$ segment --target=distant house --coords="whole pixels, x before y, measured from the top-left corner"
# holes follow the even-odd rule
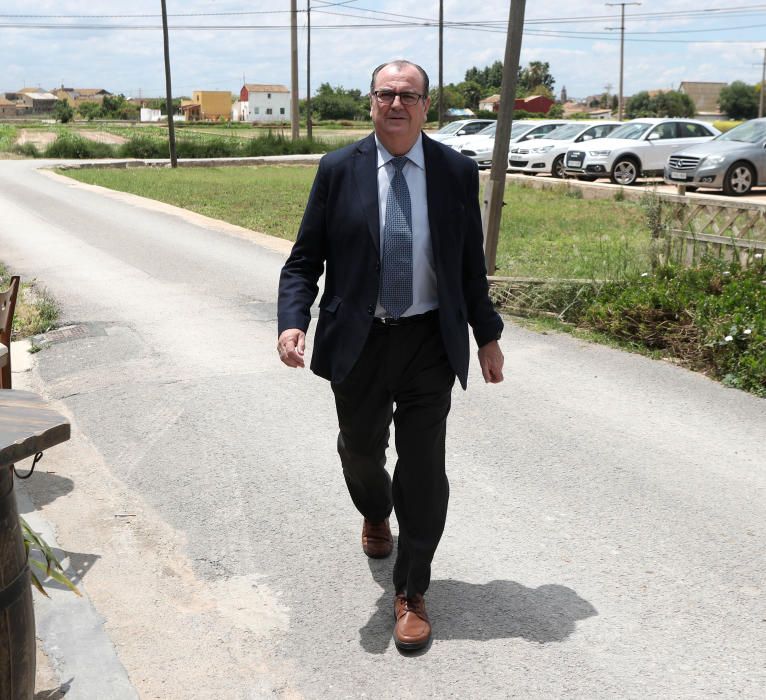
[[[19,91],[18,94],[23,104],[27,106],[30,114],[48,114],[52,112],[58,99],[55,95],[47,92],[37,91],[33,92]]]
[[[553,99],[543,95],[534,95],[523,98],[516,98],[514,106],[514,110],[523,110],[531,113],[540,114],[546,114],[555,103]]]
[[[720,92],[728,84],[721,82],[704,82],[682,81],[679,87],[679,91],[687,95],[691,98],[695,105],[697,113],[700,117],[707,117],[718,118],[722,115],[719,104]]]
[[[240,100],[237,100],[232,105],[232,111],[231,115],[232,121],[247,121],[249,116],[249,102]]]
[[[232,94],[228,91],[201,91],[192,91],[192,99],[182,101],[180,108],[187,121],[231,119]]]
[[[244,84],[240,92],[240,102],[247,102],[247,113],[246,120],[253,122],[289,121],[291,117],[290,105],[291,97],[290,91],[286,86],[275,84]]]
[[[83,103],[90,102],[102,104],[105,96],[113,94],[106,90],[99,88],[70,88],[63,85],[51,91],[58,99],[64,99],[74,108]]]
[[[16,102],[8,99],[4,96],[0,96],[0,116],[7,117],[13,116],[17,116],[17,111]]]
[[[484,98],[479,101],[478,109],[481,111],[499,112],[500,99],[499,95],[495,94],[488,97]]]
[[[523,110],[531,113],[542,114],[546,114],[554,104],[554,100],[542,95],[527,96],[529,97],[515,99],[514,110]],[[499,112],[500,102],[500,95],[493,95],[479,101],[479,110],[495,112]]]

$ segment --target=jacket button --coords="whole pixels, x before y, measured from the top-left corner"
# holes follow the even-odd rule
[[[376,265],[375,269],[379,272],[381,268],[380,262],[377,262]]]
[[[375,307],[373,305],[369,305],[367,308],[367,311],[369,315],[373,315],[375,311]]]

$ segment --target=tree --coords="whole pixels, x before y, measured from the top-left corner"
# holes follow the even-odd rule
[[[626,106],[626,114],[629,118],[644,117],[693,117],[696,113],[696,108],[692,99],[687,95],[678,91],[669,90],[652,96],[646,91],[640,92],[628,99]]]
[[[101,115],[101,106],[95,102],[83,102],[78,107],[78,111],[80,115],[90,121]]]
[[[70,121],[74,118],[74,110],[67,100],[63,99],[59,99],[54,106],[52,114],[54,118],[62,123],[66,123]]]
[[[543,86],[549,90],[552,95],[555,80],[550,73],[549,62],[531,61],[526,68],[519,68],[517,88],[517,96],[523,96],[531,94],[533,90],[539,86]]]
[[[118,95],[105,95],[102,102],[101,109],[101,116],[113,119],[137,119],[141,109],[127,100],[123,94]]]
[[[334,88],[328,83],[321,83],[316,95],[312,100],[312,110],[320,120],[357,119],[365,118],[369,112],[369,106],[358,89],[346,90],[340,86]]]
[[[478,82],[467,80],[458,84],[455,88],[463,96],[463,106],[467,107],[473,110],[478,109],[479,102],[481,98],[487,96],[486,88],[483,88]]]
[[[755,88],[741,81],[734,81],[729,85],[721,89],[719,100],[720,109],[731,119],[749,119],[757,116],[758,110],[758,95]]]
[[[447,109],[454,108],[460,109],[467,106],[463,95],[454,84],[449,84],[444,86],[443,90],[444,106],[445,114]],[[430,91],[431,104],[427,116],[427,121],[434,121],[438,120],[438,88],[432,88]]]

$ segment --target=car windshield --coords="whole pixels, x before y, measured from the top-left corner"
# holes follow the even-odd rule
[[[511,129],[511,138],[519,136],[533,129],[537,124],[533,123],[519,122],[513,122]]]
[[[442,134],[450,134],[454,133],[460,129],[466,122],[461,121],[450,123],[439,129],[437,133]]]
[[[716,140],[725,141],[735,141],[751,143],[758,143],[766,138],[766,121],[748,121],[718,136]]]
[[[549,132],[545,137],[546,139],[555,140],[574,139],[587,125],[579,124],[566,124],[558,127]]]
[[[494,136],[496,129],[497,124],[498,123],[494,122],[475,134],[477,135],[488,136]]]
[[[654,124],[649,123],[629,123],[617,128],[609,134],[609,138],[620,139],[640,139],[642,135],[646,133]]]

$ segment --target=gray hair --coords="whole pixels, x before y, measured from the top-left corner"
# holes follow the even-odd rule
[[[370,94],[375,90],[375,82],[378,74],[384,67],[393,66],[400,70],[406,66],[413,66],[421,75],[424,87],[424,95],[428,97],[429,91],[429,77],[423,68],[419,65],[407,60],[401,59],[389,61],[380,65],[373,71],[370,86]]]

